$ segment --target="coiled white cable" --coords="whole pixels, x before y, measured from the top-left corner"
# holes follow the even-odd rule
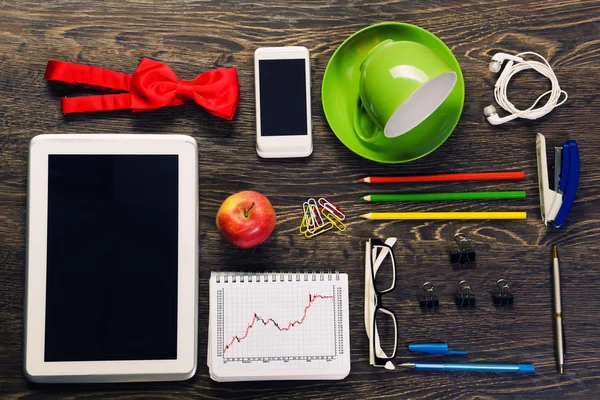
[[[544,57],[534,52],[524,52],[512,57],[503,53],[494,56],[490,69],[494,72],[498,72],[500,65],[505,58],[509,60],[495,85],[494,92],[495,100],[503,109],[512,115],[501,118],[497,115],[494,106],[488,106],[483,110],[490,123],[497,125],[504,123],[517,118],[521,118],[533,120],[540,118],[550,112],[555,108],[565,103],[568,98],[567,92],[561,89],[555,74],[548,62]],[[518,73],[529,69],[533,69],[543,75],[551,81],[552,88],[538,97],[530,107],[524,110],[520,110],[513,105],[508,99],[507,92],[508,85],[512,77]],[[525,55],[536,56],[544,62],[521,59]],[[535,108],[538,103],[546,96],[549,96],[548,100],[545,105]],[[564,98],[560,100],[563,94]]]

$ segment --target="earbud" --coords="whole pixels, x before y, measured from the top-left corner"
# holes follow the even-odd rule
[[[502,64],[505,60],[509,60],[513,62],[524,62],[524,60],[520,57],[501,52],[495,54],[492,58],[492,60],[489,66],[490,72],[497,73],[501,70]]]
[[[494,73],[498,73],[500,71],[501,67],[501,63],[497,61],[492,60],[490,63],[489,68],[490,71]]]
[[[487,118],[488,122],[494,125],[499,125],[513,120],[519,117],[518,114],[511,114],[507,116],[501,118],[497,113],[496,109],[492,104],[484,108],[484,114]]]

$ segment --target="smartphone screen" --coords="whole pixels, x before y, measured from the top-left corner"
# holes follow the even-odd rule
[[[259,60],[260,115],[260,131],[262,136],[279,136],[308,135],[307,121],[306,84],[306,59],[286,59],[274,60]]]

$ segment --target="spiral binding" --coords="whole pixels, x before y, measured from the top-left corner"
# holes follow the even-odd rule
[[[210,277],[215,277],[216,283],[240,283],[263,282],[274,282],[325,281],[340,280],[339,270],[330,271],[332,270],[304,270],[306,271],[284,272],[280,271],[246,272],[212,272]]]

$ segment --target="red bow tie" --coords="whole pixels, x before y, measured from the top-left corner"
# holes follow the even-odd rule
[[[59,81],[109,92],[127,92],[123,93],[79,97],[62,99],[62,112],[66,114],[70,113],[91,112],[130,109],[134,111],[145,111],[167,106],[177,106],[193,100],[212,114],[229,120],[233,118],[239,99],[239,86],[236,68],[220,68],[200,74],[192,81],[178,80],[175,74],[167,65],[144,57],[135,72],[131,75],[96,67],[53,60],[48,62],[45,74],[45,80]]]

